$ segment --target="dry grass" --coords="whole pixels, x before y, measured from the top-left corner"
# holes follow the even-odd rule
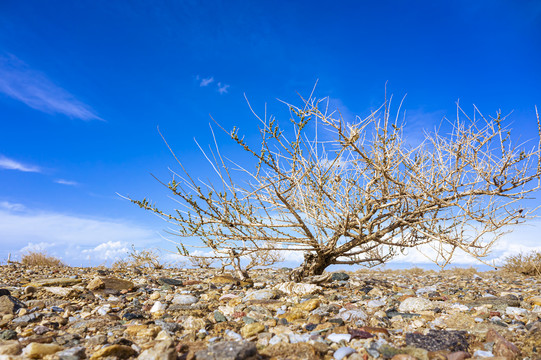
[[[526,254],[522,253],[515,255],[510,256],[506,258],[503,266],[502,267],[502,271],[509,274],[520,274],[528,276],[541,276],[541,251],[533,251]]]
[[[46,253],[31,251],[22,256],[21,263],[28,266],[51,267],[62,267],[66,266],[61,260],[55,257],[47,255]]]

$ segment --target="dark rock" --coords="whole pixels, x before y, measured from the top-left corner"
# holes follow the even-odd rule
[[[466,331],[460,331],[434,330],[430,329],[427,335],[416,333],[407,333],[405,339],[407,345],[431,351],[445,350],[454,351],[468,351],[468,342],[466,338]]]
[[[308,331],[312,331],[317,328],[317,326],[319,325],[315,324],[309,323],[311,324],[306,324],[305,326],[305,330]]]
[[[9,290],[5,289],[0,289],[0,296],[10,296],[11,294]]]
[[[345,281],[349,280],[350,276],[348,274],[339,272],[337,273],[333,273],[331,277],[331,279],[333,282],[336,281]]]
[[[255,344],[250,342],[223,341],[209,346],[206,350],[198,351],[195,355],[195,360],[240,360],[249,359],[257,354],[257,349]]]
[[[157,280],[160,285],[180,286],[184,285],[182,284],[184,283],[180,280],[169,278],[160,278]]]
[[[372,335],[370,332],[358,329],[354,329],[350,328],[351,329],[348,329],[349,334],[352,335],[352,339],[358,338],[360,339],[364,339],[371,338],[375,335]]]
[[[336,324],[339,326],[343,326],[345,323],[343,319],[339,318],[332,318],[334,319],[330,319],[328,322]]]
[[[388,318],[391,318],[395,316],[401,316],[404,318],[410,318],[420,316],[420,314],[412,313],[405,313],[397,311],[395,309],[391,309],[386,311],[386,314]]]
[[[138,313],[126,312],[126,313],[122,315],[122,318],[129,321],[130,320],[136,319],[140,319],[143,318],[143,315]]]
[[[0,340],[8,340],[17,339],[17,332],[13,330],[9,329],[1,332],[0,333]]]

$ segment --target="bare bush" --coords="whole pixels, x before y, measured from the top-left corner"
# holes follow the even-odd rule
[[[525,254],[521,253],[516,255],[510,256],[506,258],[502,267],[503,271],[510,274],[520,274],[528,276],[541,276],[541,251],[533,251]]]
[[[65,265],[61,260],[53,256],[48,255],[43,252],[34,251],[30,251],[23,255],[21,261],[23,265],[31,266],[48,267],[64,267]]]
[[[130,252],[128,252],[128,257],[123,259],[118,259],[112,264],[112,268],[116,268],[123,269],[131,267],[145,268],[158,269],[163,269],[166,265],[160,261],[160,257],[158,253],[154,250],[136,250],[133,244]]]
[[[281,127],[274,116],[259,117],[261,141],[258,146],[249,145],[235,128],[228,134],[240,147],[253,156],[256,163],[253,169],[224,158],[217,144],[204,153],[218,179],[216,183],[194,179],[179,160],[181,173],[173,172],[173,179],[165,184],[182,206],[172,214],[165,213],[145,199],[131,201],[143,208],[153,211],[178,226],[177,236],[201,239],[215,258],[229,259],[234,265],[240,259],[268,252],[290,250],[305,252],[304,263],[292,273],[293,280],[320,274],[331,264],[360,264],[371,266],[384,263],[407,249],[426,245],[432,247],[435,255],[427,255],[442,268],[448,265],[456,251],[462,251],[478,259],[484,258],[495,241],[512,226],[532,217],[533,209],[522,208],[521,200],[538,189],[541,171],[539,152],[540,135],[530,147],[512,142],[504,117],[499,113],[494,117],[485,117],[476,108],[475,117],[469,117],[458,107],[456,120],[442,124],[450,128],[449,133],[438,131],[425,134],[425,141],[416,147],[405,143],[399,107],[395,118],[391,117],[389,101],[366,118],[344,119],[336,112],[329,110],[328,99],[318,100],[311,96],[300,107],[289,105],[292,128]],[[187,242],[181,242],[178,251],[188,256]]]

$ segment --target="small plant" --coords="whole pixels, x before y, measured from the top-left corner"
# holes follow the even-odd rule
[[[22,256],[21,263],[24,265],[30,266],[51,267],[62,267],[66,266],[61,260],[55,257],[48,255],[45,253],[35,251],[31,251]]]
[[[504,264],[502,268],[502,271],[513,274],[520,274],[528,276],[541,276],[541,251],[532,251],[526,254],[522,253],[518,254],[509,256],[504,260]]]

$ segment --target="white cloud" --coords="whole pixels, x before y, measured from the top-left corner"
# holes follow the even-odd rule
[[[0,167],[1,169],[12,170],[16,170],[24,172],[41,172],[40,168],[36,166],[27,165],[12,159],[6,157],[2,155],[0,155]]]
[[[39,111],[51,114],[61,114],[73,118],[77,118],[83,120],[103,120],[86,104],[78,100],[70,93],[55,84],[40,72],[29,68],[26,64],[13,55],[0,56],[0,92],[12,98],[22,102],[28,106]]]
[[[62,179],[58,179],[54,180],[54,182],[60,184],[70,186],[78,186],[79,184],[78,182]]]
[[[1,201],[0,204],[0,209],[4,209],[10,211],[23,211],[25,210],[25,206],[21,204],[15,203],[11,203],[7,201]]]
[[[47,250],[48,254],[58,257],[68,264],[80,266],[97,265],[115,260],[119,255],[124,258],[132,243],[141,248],[154,248],[162,243],[158,234],[153,230],[123,220],[107,219],[95,219],[51,212],[34,213],[30,212],[17,213],[7,210],[7,205],[1,202],[0,216],[0,258],[6,257],[8,253],[17,254],[39,246]]]
[[[231,86],[227,84],[223,84],[220,82],[219,81],[217,85],[218,87],[218,91],[220,94],[224,94],[228,93],[228,88]]]
[[[129,252],[131,244],[127,242],[123,241],[107,241],[96,246],[90,249],[85,249],[81,252],[84,256],[87,261],[94,262],[102,262],[113,261],[117,259],[125,258]]]
[[[208,77],[210,78],[205,78],[201,79],[200,85],[201,87],[205,87],[209,85],[213,82],[214,82],[214,77]]]

